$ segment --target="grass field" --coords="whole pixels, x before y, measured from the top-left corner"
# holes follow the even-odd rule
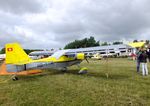
[[[14,81],[8,80],[11,76],[0,76],[0,105],[3,106],[47,106],[95,106],[118,106],[123,105],[128,106],[150,106],[150,75],[145,77],[140,74],[136,74],[136,69],[135,62],[127,59],[118,59],[108,59],[108,61],[104,60],[90,60],[90,65],[84,61],[81,65],[83,67],[87,67],[89,70],[86,75],[77,75],[78,69],[76,66],[70,67],[67,73],[63,73],[59,71],[49,70],[44,70],[42,74],[37,75],[25,76],[20,76],[18,81]],[[150,71],[150,64],[148,64],[149,68]],[[5,80],[8,82],[1,82]]]

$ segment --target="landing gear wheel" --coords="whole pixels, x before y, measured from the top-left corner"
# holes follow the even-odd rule
[[[83,69],[82,67],[78,73],[79,74],[85,74],[89,71],[88,70],[85,66]]]
[[[12,80],[15,81],[19,80],[18,77],[14,76],[13,75]]]
[[[63,67],[61,71],[63,72],[67,72],[68,68],[67,70],[67,67],[64,67],[64,69]]]

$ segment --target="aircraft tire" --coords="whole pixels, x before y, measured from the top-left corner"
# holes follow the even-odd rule
[[[16,76],[11,79],[14,81],[20,80],[18,78],[18,77],[16,77]]]
[[[67,72],[67,68],[65,67],[60,71],[65,72]]]

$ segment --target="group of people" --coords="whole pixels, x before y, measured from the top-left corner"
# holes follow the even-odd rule
[[[148,74],[147,60],[149,60],[150,63],[150,47],[149,49],[139,48],[138,49],[136,54],[137,58],[137,72],[140,73],[140,63],[142,66],[142,74],[143,76],[147,76]]]

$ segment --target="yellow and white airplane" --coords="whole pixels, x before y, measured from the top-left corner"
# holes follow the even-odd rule
[[[61,50],[56,52],[51,56],[50,57],[36,60],[33,60],[27,55],[19,44],[20,43],[10,43],[5,45],[6,55],[5,64],[6,62],[6,68],[7,72],[17,72],[15,73],[22,71],[36,69],[45,69],[49,68],[62,70],[66,71],[67,69],[67,67],[74,65],[79,65],[85,58],[85,57],[84,53],[68,54],[65,53],[68,51],[64,50]],[[79,71],[79,73],[84,70],[84,71],[86,70],[87,72],[87,69],[83,68]],[[19,79],[16,76],[13,78],[14,80]]]

